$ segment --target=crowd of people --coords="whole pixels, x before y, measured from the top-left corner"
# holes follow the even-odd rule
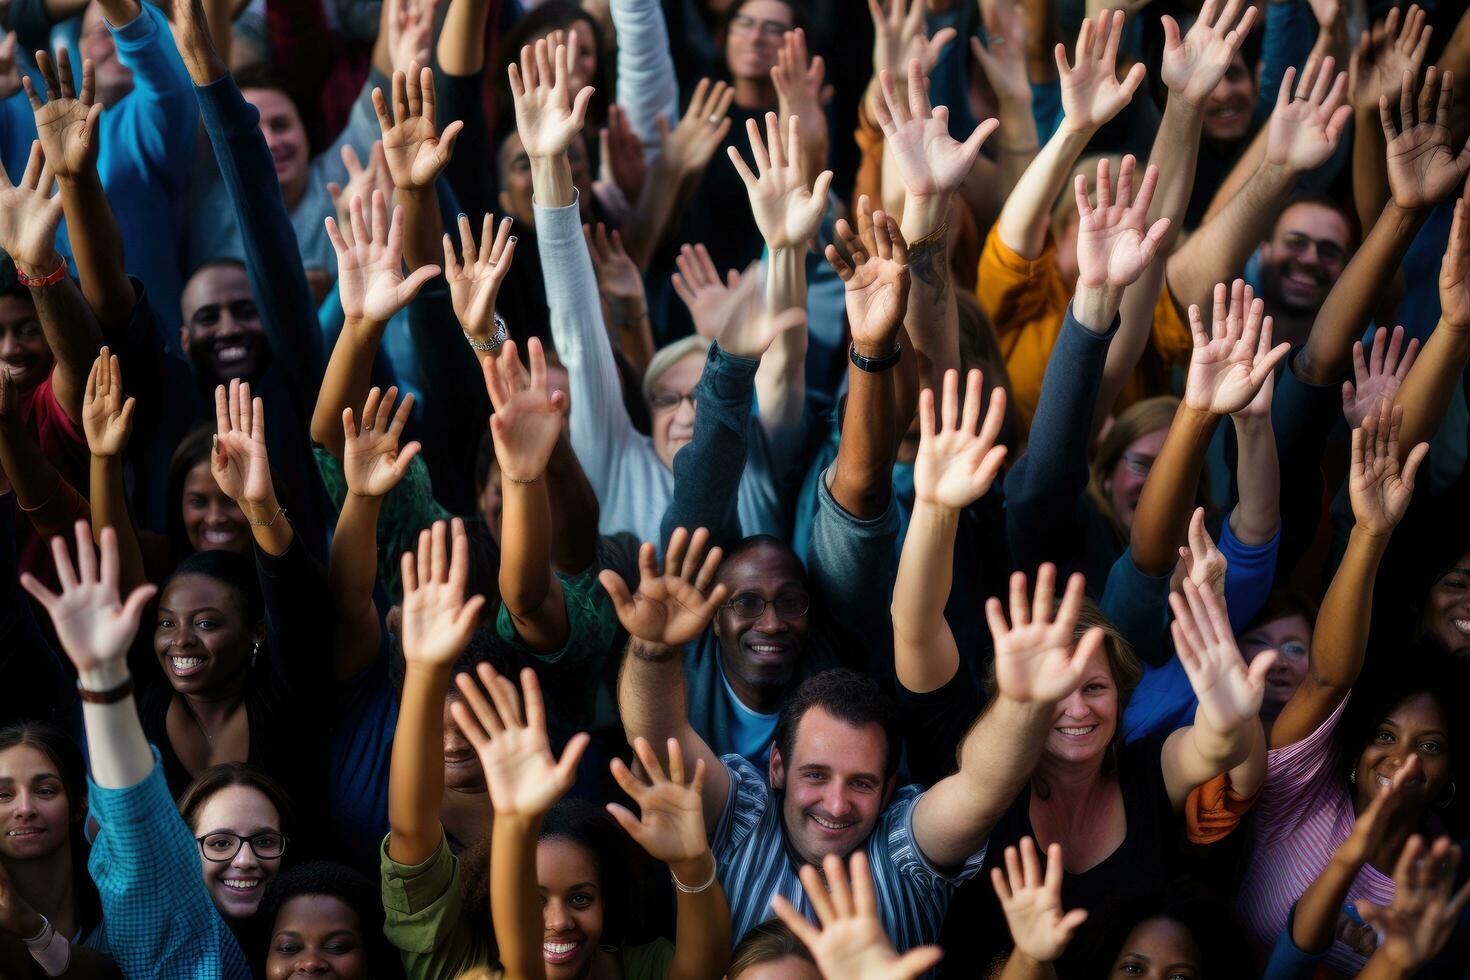
[[[7,0],[0,8],[0,756],[0,977],[395,980],[835,980],[1470,976],[1470,750],[1459,710],[1470,694],[1470,14],[1458,0],[1121,0],[567,0]]]

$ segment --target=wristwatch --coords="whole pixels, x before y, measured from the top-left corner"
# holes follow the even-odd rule
[[[901,344],[896,341],[892,352],[880,358],[867,358],[856,351],[855,343],[850,345],[850,359],[852,364],[864,372],[877,373],[887,370],[898,364],[901,358],[902,350]]]
[[[464,336],[471,347],[477,351],[493,353],[497,352],[502,345],[508,338],[508,328],[500,315],[496,313],[494,317],[496,328],[494,333],[489,340],[478,340],[465,332]]]

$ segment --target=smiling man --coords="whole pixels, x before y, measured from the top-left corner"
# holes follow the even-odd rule
[[[1274,340],[1290,342],[1294,347],[1304,343],[1328,293],[1344,271],[1355,242],[1352,228],[1344,210],[1329,198],[1312,195],[1296,197],[1279,215],[1270,237],[1260,245],[1260,293],[1266,305],[1266,313],[1274,318]]]

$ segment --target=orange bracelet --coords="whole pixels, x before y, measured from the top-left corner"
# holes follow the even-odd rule
[[[34,288],[47,287],[59,282],[66,276],[68,267],[64,258],[58,268],[51,273],[43,277],[33,277],[29,276],[17,267],[16,272],[17,281],[22,285]]]

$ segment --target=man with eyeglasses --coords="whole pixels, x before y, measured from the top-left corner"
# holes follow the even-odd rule
[[[1267,314],[1273,317],[1275,339],[1297,346],[1304,343],[1328,293],[1344,271],[1354,243],[1351,227],[1342,208],[1328,198],[1304,195],[1298,198],[1283,211],[1275,224],[1270,238],[1260,245],[1260,293],[1265,303]]]

